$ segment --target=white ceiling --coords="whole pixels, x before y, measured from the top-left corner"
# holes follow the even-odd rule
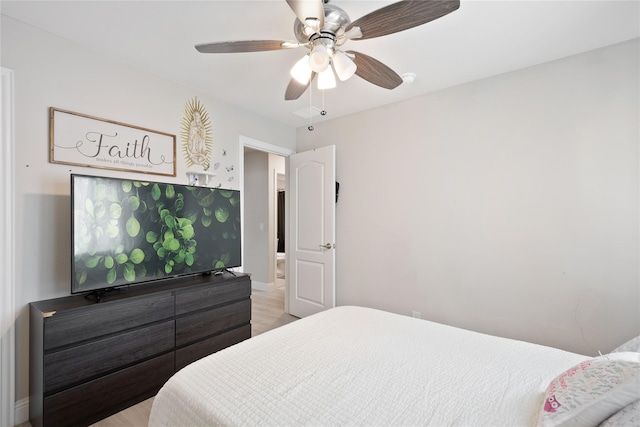
[[[310,121],[292,114],[313,106],[327,111],[327,115],[315,117],[314,122],[329,119],[391,103],[448,87],[537,64],[631,39],[640,36],[640,1],[494,1],[462,0],[460,9],[440,19],[406,31],[373,39],[347,42],[343,48],[361,52],[380,60],[401,75],[410,72],[417,74],[414,84],[403,84],[391,91],[377,87],[355,76],[323,94],[314,89],[309,97],[309,90],[296,101],[284,101],[284,92],[289,80],[289,69],[306,52],[304,48],[255,53],[201,54],[194,49],[194,44],[233,40],[295,40],[293,33],[294,14],[284,0],[230,1],[4,1],[0,2],[2,14],[70,40],[106,55],[294,127],[306,126]],[[354,20],[394,1],[332,0],[332,4],[341,7]]]

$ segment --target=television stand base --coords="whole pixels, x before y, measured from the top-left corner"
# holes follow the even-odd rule
[[[99,304],[102,298],[102,297],[111,293],[118,292],[120,292],[120,288],[116,288],[112,287],[110,288],[106,288],[93,291],[85,295],[85,298],[89,300],[93,301]]]
[[[230,274],[235,277],[236,275],[234,272],[226,268],[223,268],[223,269],[215,271],[213,274],[216,276],[219,276],[224,275],[225,272]]]

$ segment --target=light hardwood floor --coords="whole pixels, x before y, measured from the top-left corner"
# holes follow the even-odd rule
[[[267,331],[292,322],[298,319],[295,317],[284,313],[284,287],[282,282],[279,282],[278,287],[273,291],[268,292],[252,290],[252,337]],[[153,400],[153,397],[116,414],[93,425],[92,427],[145,427],[147,426]]]

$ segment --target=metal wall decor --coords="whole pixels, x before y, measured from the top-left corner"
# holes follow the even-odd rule
[[[186,164],[188,168],[194,165],[200,165],[205,172],[209,169],[211,160],[212,148],[211,123],[207,111],[196,97],[186,103],[184,112],[181,129],[182,148]]]

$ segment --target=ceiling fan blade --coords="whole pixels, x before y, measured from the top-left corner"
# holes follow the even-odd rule
[[[299,98],[307,89],[316,76],[316,72],[313,72],[307,84],[303,84],[299,83],[296,79],[292,78],[289,83],[286,89],[285,94],[285,100],[294,100]]]
[[[376,59],[361,53],[352,51],[345,52],[356,57],[353,60],[357,67],[355,74],[371,83],[386,89],[393,89],[403,83],[402,78],[390,68]]]
[[[460,5],[459,0],[419,0],[417,1],[401,1],[382,8],[368,14],[353,22],[347,27],[347,31],[354,27],[360,27],[362,34],[362,38],[354,38],[354,40],[360,40],[383,36],[412,28],[426,23],[446,15],[458,9]]]
[[[324,9],[322,0],[287,0],[287,3],[302,23],[313,28],[318,31],[324,26]],[[317,24],[317,28],[315,28],[314,19]]]
[[[250,52],[270,51],[277,50],[295,48],[301,46],[299,43],[280,40],[250,40],[246,41],[232,41],[208,43],[204,44],[199,44],[194,47],[201,53],[227,53]]]

